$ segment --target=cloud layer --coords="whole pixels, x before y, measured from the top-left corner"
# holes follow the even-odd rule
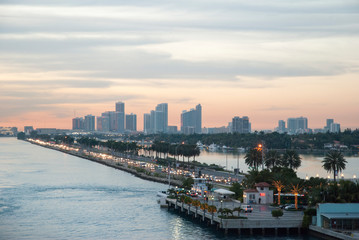
[[[299,95],[319,104],[335,101],[332,97],[318,98],[318,91],[325,90],[331,95],[337,90],[350,91],[358,86],[359,54],[359,4],[356,0],[342,2],[338,0],[289,2],[281,0],[273,1],[180,1],[75,1],[1,1],[0,8],[0,120],[0,125],[10,124],[23,115],[40,112],[44,115],[69,116],[73,109],[78,109],[79,114],[96,113],[110,109],[116,100],[128,100],[129,108],[141,116],[159,102],[173,102],[172,123],[178,125],[178,115],[182,109],[186,109],[199,102],[207,108],[204,120],[206,125],[224,125],[233,115],[249,115],[258,122],[259,128],[274,127],[275,120],[296,113],[300,115],[307,114],[318,122],[326,117],[337,117],[348,126],[355,127],[353,123],[359,121],[358,110],[354,120],[347,119],[341,109],[337,112],[330,109],[295,107],[294,90],[302,90]],[[340,96],[337,100],[343,106],[348,106],[347,116],[358,101],[353,95],[352,100]],[[271,98],[275,102],[261,101],[264,96],[276,96],[281,93],[288,98],[283,100]],[[268,123],[260,119],[271,112],[282,112],[281,116],[267,115]],[[228,107],[221,117],[216,116],[223,103]],[[218,103],[208,96],[217,95]],[[71,127],[69,121],[61,127]]]

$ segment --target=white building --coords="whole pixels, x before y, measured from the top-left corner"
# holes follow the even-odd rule
[[[272,204],[273,202],[273,190],[269,190],[269,187],[271,187],[271,185],[265,182],[262,182],[255,184],[256,189],[250,189],[244,190],[243,197],[243,203],[248,204]]]

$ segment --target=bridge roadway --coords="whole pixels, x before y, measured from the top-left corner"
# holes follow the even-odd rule
[[[198,207],[197,209],[194,207],[173,199],[166,198],[169,209],[173,208],[189,215],[191,215],[195,218],[199,218],[203,221],[205,221],[217,227],[217,229],[222,229],[227,233],[229,229],[232,230],[237,230],[240,235],[242,230],[249,231],[250,234],[253,234],[253,230],[261,230],[262,234],[264,234],[268,231],[278,234],[278,230],[284,231],[288,234],[291,229],[295,229],[298,234],[300,234],[302,226],[303,212],[299,211],[284,211],[283,217],[275,218],[271,216],[271,211],[276,208],[266,205],[253,205],[253,213],[240,213],[240,217],[247,217],[247,219],[223,219],[218,217],[218,213],[211,214],[206,211],[205,212]],[[225,202],[221,203],[217,201],[209,201],[209,205],[216,205],[217,209],[221,207],[232,209],[241,205],[236,202]],[[238,216],[238,212],[236,212],[232,215]]]

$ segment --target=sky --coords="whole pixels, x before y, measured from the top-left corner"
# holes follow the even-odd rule
[[[278,120],[302,116],[307,117],[309,128],[322,128],[327,118],[332,118],[344,128],[359,129],[359,0],[305,0],[299,1],[277,0],[194,0],[188,1],[134,0],[130,1],[112,0],[60,0],[0,0],[0,126],[17,126],[20,130],[24,126],[66,128],[72,128],[71,118],[91,114],[98,116],[104,111],[114,111],[117,100],[125,102],[126,113],[136,113],[138,120],[138,129],[143,129],[143,114],[149,112],[158,104],[165,102],[169,104],[169,125],[180,125],[180,113],[195,107],[199,102],[202,106],[202,127],[215,127],[226,126],[234,116],[248,116],[252,124],[252,129],[272,129],[277,126]]]

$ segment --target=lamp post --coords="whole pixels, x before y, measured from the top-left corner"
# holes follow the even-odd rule
[[[264,144],[258,144],[258,150],[259,148],[261,152],[262,164],[262,171],[264,168],[264,153],[263,155],[264,148]]]

